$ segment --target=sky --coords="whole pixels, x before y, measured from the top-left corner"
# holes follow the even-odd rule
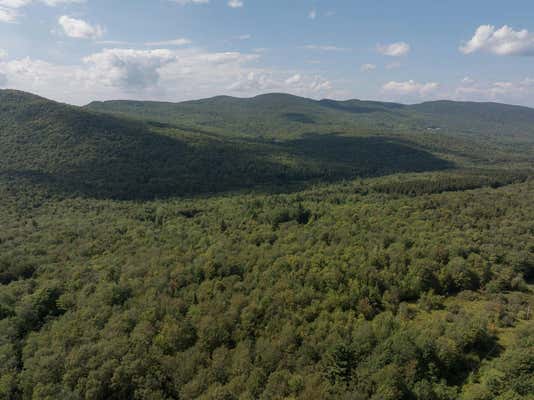
[[[271,92],[284,92],[312,98],[363,99],[416,103],[438,99],[489,101],[534,106],[534,2],[530,0],[467,0],[203,0],[0,0],[0,87],[28,91],[54,100],[81,105],[97,100],[124,99],[179,101],[222,95],[248,97]]]

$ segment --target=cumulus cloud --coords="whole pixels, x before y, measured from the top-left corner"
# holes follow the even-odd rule
[[[231,92],[240,93],[257,93],[277,91],[281,91],[303,96],[318,97],[322,97],[331,91],[332,87],[331,82],[318,76],[304,76],[300,74],[294,74],[284,79],[284,74],[276,73],[269,71],[252,71],[242,75],[233,83],[226,88]]]
[[[244,6],[244,2],[241,0],[229,0],[228,2],[228,6],[232,8],[240,8]]]
[[[381,54],[388,56],[394,57],[398,57],[407,55],[411,51],[411,47],[408,43],[402,42],[397,42],[389,44],[383,45],[381,44],[377,45],[377,51]]]
[[[83,104],[93,100],[103,100],[117,98],[178,101],[224,94],[246,96],[273,91],[281,91],[309,97],[321,97],[330,96],[335,92],[331,82],[319,76],[290,71],[258,67],[255,62],[260,58],[260,54],[235,52],[210,52],[191,47],[179,48],[168,49],[131,49],[109,48],[89,55],[83,59],[79,65],[59,65],[29,58],[9,60],[0,60],[0,74],[5,76],[11,87],[36,93],[56,100],[79,104]]]
[[[367,72],[372,71],[376,69],[376,66],[377,65],[368,63],[369,64],[365,64],[361,65],[360,70],[364,72]]]
[[[490,25],[480,25],[477,29],[474,35],[470,40],[466,42],[460,47],[460,51],[465,54],[471,54],[479,51],[502,56],[534,56],[534,33],[531,33],[527,30],[516,31],[512,28],[506,25],[498,29],[494,26]]]
[[[0,60],[0,75],[3,75],[11,88],[32,92],[64,101],[80,102],[80,93],[89,89],[85,80],[87,76],[84,71],[76,67],[56,65],[51,63],[26,57],[26,58],[3,61]]]
[[[430,95],[434,92],[439,88],[439,84],[435,82],[419,83],[413,80],[399,82],[397,81],[390,81],[382,86],[383,91],[390,94],[404,96],[417,96],[422,97]]]
[[[308,14],[308,18],[314,20],[317,18],[317,11],[314,7],[314,9],[311,9]]]
[[[61,27],[66,35],[72,38],[83,39],[96,39],[102,36],[104,32],[103,28],[98,25],[94,26],[83,20],[70,17],[64,15],[59,18],[58,22]]]
[[[90,66],[89,73],[93,80],[101,82],[105,85],[115,87],[119,87],[128,90],[136,90],[154,86],[158,83],[160,78],[159,69],[170,62],[174,61],[175,57],[172,51],[164,49],[154,50],[110,49],[106,49],[98,53],[93,54],[85,58],[84,62]]]

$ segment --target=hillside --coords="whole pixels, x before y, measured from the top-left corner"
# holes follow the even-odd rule
[[[526,107],[495,103],[460,102],[448,101],[433,101],[410,106],[409,108],[421,114],[428,119],[442,119],[442,124],[451,127],[448,129],[461,129],[467,132],[482,132],[485,130],[489,133],[499,134],[503,136],[512,136],[517,134],[517,137],[533,138],[534,113],[534,109]]]
[[[57,103],[25,93],[10,91],[0,91],[0,174],[11,179],[25,179],[63,193],[127,199],[139,199],[226,191],[236,189],[289,184],[314,180],[329,181],[356,177],[375,176],[399,172],[413,172],[451,168],[452,164],[423,150],[413,143],[396,138],[380,137],[353,137],[338,135],[309,135],[287,141],[253,140],[227,137],[196,129],[182,129],[166,124],[142,121],[94,112]],[[246,106],[258,114],[263,109]]]
[[[391,127],[407,114],[396,113],[403,110],[404,106],[385,103],[352,101],[340,102],[329,100],[317,101],[287,94],[271,93],[247,99],[222,96],[207,99],[177,103],[169,103],[125,101],[94,102],[86,106],[88,109],[188,126],[201,126],[228,135],[242,135],[256,137],[268,137],[280,139],[294,138],[306,133],[315,132],[323,133],[328,131],[343,130],[348,127],[359,132],[367,133],[381,127]]]
[[[443,193],[439,185],[452,181],[448,173],[404,175],[318,187],[288,195],[254,194],[137,202],[41,197],[33,189],[26,193],[0,182],[0,381],[0,397],[11,400],[38,399],[152,399],[215,400],[219,399],[378,400],[456,400],[531,399],[534,326],[532,317],[534,256],[533,248],[534,188],[533,181],[501,187]]]
[[[182,103],[110,102],[83,108],[61,104],[26,93],[6,90],[0,93],[0,400],[88,399],[131,400],[346,400],[530,400],[534,387],[534,317],[534,184],[529,139],[530,110],[497,105],[439,102],[413,106],[361,101],[315,101],[277,93],[244,100],[225,97]],[[494,130],[485,132],[483,120],[503,109]]]
[[[239,137],[284,140],[298,139],[311,134],[325,134],[340,133],[351,136],[392,136],[415,143],[423,149],[442,156],[451,157],[465,165],[483,165],[490,167],[498,163],[504,166],[513,162],[527,168],[534,160],[534,109],[493,103],[479,103],[440,101],[413,105],[355,100],[340,101],[330,100],[317,101],[290,95],[276,93],[263,95],[248,99],[221,96],[203,100],[173,103],[126,101],[93,102],[85,107],[90,110],[169,124],[179,128],[214,133],[228,137]]]
[[[272,93],[247,99],[222,96],[201,100],[178,103],[170,103],[127,101],[92,102],[86,108],[99,111],[134,116],[144,119],[153,119],[161,122],[206,125],[212,127],[227,128],[228,132],[235,128],[234,134],[246,134],[250,135],[277,134],[274,130],[282,123],[289,124],[287,130],[294,128],[299,132],[306,129],[310,130],[349,124],[350,128],[371,129],[389,129],[399,132],[402,128],[438,131],[442,130],[450,133],[508,137],[534,142],[534,109],[504,104],[444,101],[436,101],[413,105],[355,100],[339,101],[326,99],[318,101],[285,94]],[[268,127],[261,126],[272,120],[272,125]]]

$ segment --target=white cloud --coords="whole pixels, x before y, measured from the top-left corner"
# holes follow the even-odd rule
[[[308,14],[308,18],[314,20],[317,18],[317,10],[314,8],[310,10]]]
[[[248,40],[252,38],[252,35],[250,34],[245,34],[237,36],[236,35],[235,39],[240,40]]]
[[[377,68],[375,64],[368,64],[370,63],[361,65],[360,70],[364,72],[367,72],[375,70]]]
[[[258,67],[255,63],[260,58],[260,54],[233,52],[209,52],[195,48],[182,48],[145,50],[131,49],[105,49],[85,57],[79,65],[59,65],[29,58],[9,60],[0,60],[0,75],[5,77],[2,82],[8,81],[11,87],[39,94],[52,99],[78,104],[84,104],[92,100],[103,100],[117,98],[176,101],[207,97],[222,94],[249,96],[275,91],[287,92],[303,96],[316,97],[332,96],[335,91],[331,82],[319,76],[290,71]]]
[[[0,0],[0,22],[12,23],[16,22],[18,17],[22,15],[18,10],[31,4],[35,2],[44,4],[48,6],[54,7],[61,4],[82,3],[86,0]]]
[[[20,8],[25,6],[32,2],[30,1],[32,0],[0,0],[0,6],[11,8]]]
[[[469,85],[474,84],[472,83],[476,83],[475,82],[471,77],[467,76],[463,78],[461,82],[464,84]]]
[[[419,83],[413,80],[400,82],[392,81],[384,84],[382,88],[384,92],[396,95],[407,96],[418,96],[423,97],[431,94],[439,88],[439,84],[435,82]]]
[[[398,42],[385,45],[380,45],[382,44],[377,45],[377,51],[382,54],[387,56],[396,57],[404,56],[408,54],[411,50],[411,46],[407,43],[403,42]]]
[[[229,0],[228,5],[229,7],[234,8],[240,8],[244,6],[244,2],[241,0]]]
[[[302,78],[300,74],[296,74],[292,76],[285,80],[285,83],[289,85],[295,84],[301,81]]]
[[[2,49],[0,49],[0,60],[6,59],[8,56],[8,52]]]
[[[0,22],[9,23],[15,23],[20,14],[16,9],[13,9],[0,6]]]
[[[89,65],[89,72],[92,80],[102,82],[105,86],[116,87],[128,90],[136,90],[155,86],[159,83],[160,75],[159,71],[161,67],[175,60],[175,56],[172,51],[164,49],[152,50],[110,49],[106,49],[101,52],[93,54],[85,58],[84,62]]]
[[[99,25],[93,26],[83,20],[70,17],[64,15],[59,18],[58,22],[61,27],[66,35],[72,38],[83,39],[95,39],[100,37],[103,35],[104,31]]]
[[[80,91],[88,90],[83,80],[87,76],[78,68],[55,65],[50,63],[38,60],[33,60],[28,57],[25,58],[7,61],[0,61],[0,75],[3,75],[11,88],[32,92],[64,101],[70,99],[74,102],[80,100],[79,95]]]
[[[477,29],[473,37],[460,47],[460,51],[465,54],[471,54],[478,51],[489,53],[502,56],[534,56],[534,33],[530,33],[526,30],[515,31],[514,29],[506,25],[498,29],[491,25],[480,25]]]
[[[469,78],[464,78],[460,86],[456,88],[454,98],[458,100],[493,101],[523,102],[534,94],[534,79],[528,78],[518,81],[500,81],[488,83],[479,83]]]
[[[323,92],[332,90],[333,86],[331,82],[322,78],[318,76],[316,76],[309,84],[308,86],[302,94],[305,95],[308,88],[313,92],[317,93],[319,92]]]
[[[160,47],[171,46],[183,46],[191,43],[192,42],[188,39],[184,38],[179,38],[175,39],[163,41],[149,42],[144,43],[146,46],[155,47],[162,46]]]
[[[300,74],[294,74],[284,79],[283,74],[272,72],[274,71],[251,71],[239,77],[240,78],[226,89],[238,93],[261,93],[277,91],[281,91],[303,96],[316,97],[322,97],[327,94],[332,90],[332,83],[329,81],[317,76],[304,76]]]
[[[315,45],[311,44],[309,45],[303,46],[303,48],[311,50],[330,51],[340,52],[341,51],[348,51],[349,49],[332,45]]]

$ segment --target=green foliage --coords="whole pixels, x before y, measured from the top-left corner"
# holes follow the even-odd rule
[[[89,108],[114,106],[160,122],[135,121],[58,104],[17,92],[1,91],[0,101],[0,399],[346,399],[377,400],[528,399],[534,391],[533,347],[534,185],[531,168],[517,168],[524,154],[512,155],[511,148],[529,140],[529,130],[501,140],[487,134],[489,145],[469,152],[469,145],[482,142],[482,109],[472,138],[465,139],[466,132],[456,132],[454,137],[421,130],[408,134],[399,129],[382,136],[365,124],[382,120],[385,131],[390,123],[406,127],[422,122],[412,107],[385,103],[314,101],[273,94],[250,100],[221,98],[182,104],[125,103],[93,105]],[[440,115],[440,104],[425,108],[424,115]],[[520,112],[522,121],[530,121],[526,110],[505,109]],[[227,192],[236,188],[262,188],[248,192]],[[296,181],[314,183],[305,187],[292,185]],[[461,168],[453,168],[445,159],[454,160]],[[184,197],[202,192],[211,196]]]
[[[449,399],[506,396],[527,396],[531,374],[528,335],[518,333],[517,344],[503,348],[497,339],[501,329],[513,330],[531,325],[532,296],[528,289],[496,284],[501,273],[527,278],[532,252],[532,180],[503,187],[413,196],[386,195],[372,190],[377,185],[403,178],[386,178],[322,186],[292,194],[242,194],[186,200],[174,199],[146,202],[50,198],[30,187],[13,192],[9,186],[0,185],[2,203],[0,245],[5,267],[33,265],[31,274],[13,274],[0,287],[0,392],[6,398],[165,398],[267,398]]]
[[[283,142],[258,139],[230,138],[205,132],[93,113],[86,110],[56,103],[31,95],[14,91],[0,91],[0,178],[15,187],[30,183],[49,190],[53,194],[136,200],[219,192],[245,188],[271,187],[318,180],[333,181],[362,176],[377,176],[398,172],[435,170],[451,168],[452,163],[437,157],[411,143],[395,138],[371,136],[360,137],[337,134],[309,134],[297,139],[287,136]]]

